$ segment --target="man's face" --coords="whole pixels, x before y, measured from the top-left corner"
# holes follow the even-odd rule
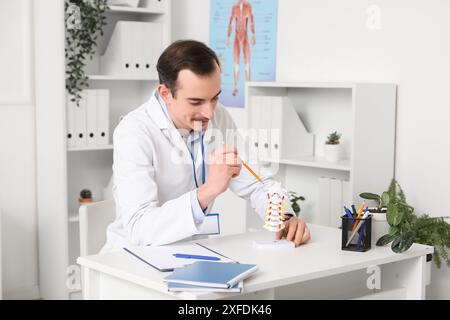
[[[218,97],[221,91],[221,75],[220,68],[217,66],[216,70],[211,74],[206,76],[200,76],[187,69],[180,70],[177,81],[177,89],[174,98],[166,86],[161,85],[157,88],[159,93],[166,103],[170,115],[175,125],[179,129],[183,129],[201,131],[206,130],[208,123],[212,118],[218,101]]]

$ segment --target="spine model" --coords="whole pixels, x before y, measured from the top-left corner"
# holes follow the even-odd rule
[[[284,228],[283,218],[284,210],[285,212],[284,205],[284,201],[286,198],[286,193],[279,186],[275,186],[266,192],[268,203],[264,228],[269,231],[276,232]]]

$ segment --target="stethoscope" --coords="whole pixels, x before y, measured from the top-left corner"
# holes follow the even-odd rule
[[[202,163],[202,184],[204,184],[206,179],[205,174],[206,176],[206,171],[204,157],[204,144],[203,137],[204,139],[204,134],[202,134],[201,137],[201,143]],[[189,150],[191,156],[193,167],[193,168],[194,179],[195,183],[197,189],[199,187],[197,179],[195,164],[195,159],[193,154],[194,148],[194,140],[192,140],[191,143],[191,150]]]

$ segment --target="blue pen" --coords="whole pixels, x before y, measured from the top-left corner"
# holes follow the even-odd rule
[[[357,248],[359,249],[362,244],[365,240],[366,236],[365,237],[365,232],[363,232],[364,230],[362,227],[359,232],[358,244]],[[365,214],[368,210],[369,212],[369,210],[367,205],[364,211]]]
[[[177,253],[172,255],[177,258],[195,259],[198,259],[216,261],[221,260],[221,259],[217,257],[209,256],[198,255],[188,254]]]
[[[344,209],[347,216],[351,219],[351,220],[353,224],[354,220],[353,216],[351,212],[348,208],[344,206]]]

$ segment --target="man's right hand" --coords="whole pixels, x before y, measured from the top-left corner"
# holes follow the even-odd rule
[[[200,186],[197,194],[200,205],[203,210],[220,194],[224,192],[228,187],[230,180],[240,174],[242,163],[238,155],[236,147],[228,147],[225,145],[221,148],[213,152],[210,157],[208,163],[208,177],[204,185]]]

